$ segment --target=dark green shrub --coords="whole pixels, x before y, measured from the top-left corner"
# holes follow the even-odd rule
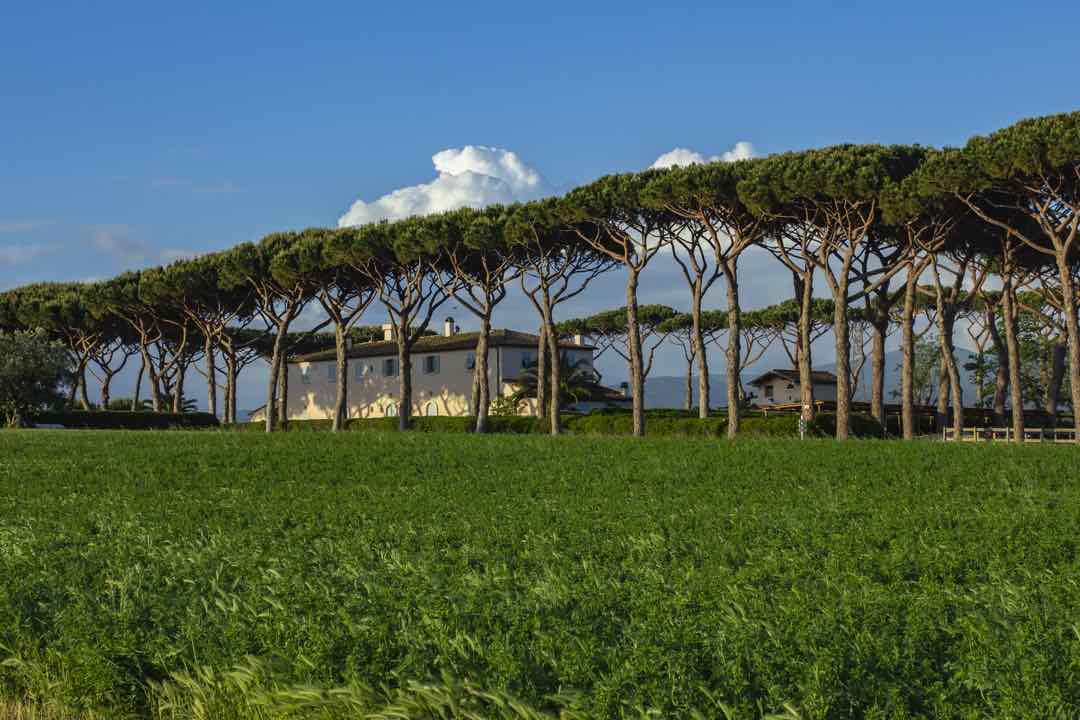
[[[213,428],[219,427],[219,422],[216,416],[205,412],[182,413],[160,413],[141,411],[92,411],[70,410],[61,412],[45,412],[34,415],[34,422],[40,424],[58,424],[68,428],[93,429],[117,429],[136,430],[181,428],[186,429]]]

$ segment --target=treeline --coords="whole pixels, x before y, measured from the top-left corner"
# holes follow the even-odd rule
[[[1025,120],[960,147],[940,150],[917,146],[844,145],[746,160],[606,176],[555,199],[458,211],[349,228],[276,233],[229,250],[88,284],[38,284],[0,295],[0,329],[42,328],[69,345],[83,379],[91,371],[106,385],[126,358],[139,355],[155,407],[182,398],[184,373],[193,366],[207,378],[210,411],[217,413],[217,378],[225,379],[225,421],[234,422],[236,374],[261,353],[268,358],[266,430],[285,417],[284,360],[294,350],[291,326],[305,309],[316,304],[327,318],[318,329],[334,332],[339,377],[347,377],[349,334],[376,300],[391,317],[399,362],[399,428],[407,430],[411,408],[411,350],[440,306],[452,297],[477,317],[478,431],[484,431],[491,398],[487,382],[487,342],[493,312],[511,286],[519,286],[536,309],[550,357],[558,357],[559,315],[600,274],[620,269],[626,278],[624,352],[629,366],[635,435],[645,434],[644,380],[651,358],[649,329],[638,303],[639,286],[658,256],[674,258],[685,278],[690,308],[686,338],[697,365],[700,397],[708,398],[705,297],[723,287],[728,407],[737,407],[745,340],[739,260],[750,247],[767,250],[790,272],[794,294],[792,356],[800,373],[803,411],[809,420],[814,411],[811,345],[821,315],[815,315],[814,279],[824,278],[830,298],[838,377],[837,439],[849,436],[852,388],[851,335],[854,313],[871,327],[875,357],[881,357],[890,324],[899,327],[904,358],[901,395],[904,436],[914,435],[913,354],[920,288],[931,287],[941,355],[954,409],[962,406],[962,391],[953,342],[954,322],[971,306],[994,313],[1015,435],[1023,438],[1023,396],[1017,322],[1022,292],[1035,293],[1044,320],[1065,340],[1060,384],[1070,391],[1077,430],[1080,419],[1080,326],[1077,319],[1078,227],[1080,223],[1080,112]],[[537,392],[554,434],[560,430],[559,393]],[[347,383],[338,383],[334,428],[346,420]],[[875,366],[874,413],[883,414],[882,373]],[[549,362],[540,375],[560,388],[560,362]],[[739,431],[738,412],[728,416],[729,434]],[[85,378],[78,387],[87,403]]]

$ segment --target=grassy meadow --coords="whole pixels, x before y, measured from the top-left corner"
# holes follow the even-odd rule
[[[368,433],[295,433],[0,431],[0,717],[209,719],[348,718],[1072,718],[1080,715],[1080,451],[1073,447],[962,446],[878,441],[653,439]]]

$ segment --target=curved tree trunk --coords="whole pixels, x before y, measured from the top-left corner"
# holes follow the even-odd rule
[[[340,323],[335,323],[335,360],[337,384],[336,389],[334,411],[332,421],[332,432],[340,432],[345,426],[348,415],[348,388],[349,378],[348,371],[347,338],[345,327]]]
[[[633,436],[642,438],[645,434],[644,397],[644,382],[642,348],[642,343],[638,318],[637,292],[638,280],[638,271],[630,267],[626,290],[627,307],[628,335],[627,341],[630,359],[632,401],[633,413]]]
[[[734,439],[739,431],[742,406],[740,370],[741,366],[741,313],[736,269],[733,260],[723,264],[727,290],[728,343],[726,353],[726,376],[728,411],[728,419],[727,438]]]
[[[1011,408],[1013,441],[1022,443],[1024,439],[1024,421],[1021,376],[1021,362],[1016,323],[1015,291],[1013,287],[1011,273],[1007,273],[1005,280],[1002,296],[1005,331],[1005,341],[1008,359],[1008,368],[1009,390]]]
[[[475,412],[476,422],[475,431],[480,434],[488,431],[488,417],[491,403],[490,394],[488,351],[491,326],[489,312],[480,316],[480,331],[477,342],[474,372],[474,396],[476,396],[476,408]]]

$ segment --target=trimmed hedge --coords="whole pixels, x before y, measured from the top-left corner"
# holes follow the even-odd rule
[[[646,434],[652,436],[714,437],[723,439],[727,432],[727,417],[713,416],[703,420],[683,411],[648,411],[646,422]],[[582,415],[569,415],[564,418],[564,429],[568,434],[587,435],[628,435],[632,433],[632,417],[629,412],[604,410]],[[793,437],[798,435],[798,414],[773,414],[766,416],[754,414],[742,418],[740,434],[771,437]],[[436,417],[418,416],[411,418],[411,430],[415,432],[471,433],[475,425],[475,417]],[[492,416],[489,420],[489,431],[493,433],[546,434],[547,418]],[[398,418],[354,419],[347,422],[346,430],[352,432],[382,431],[391,432],[397,430]],[[882,426],[874,419],[864,415],[852,415],[852,435],[856,437],[884,437]],[[807,431],[810,436],[828,437],[835,434],[835,413],[819,413]],[[330,420],[290,420],[284,430],[291,432],[330,431]],[[243,432],[260,432],[264,427],[262,423],[244,423],[231,428]]]
[[[160,413],[145,411],[92,411],[75,410],[59,412],[46,412],[35,415],[32,422],[40,424],[58,424],[68,428],[91,429],[120,429],[139,430],[162,429],[198,429],[219,427],[219,422],[216,416],[203,412],[181,413]]]

